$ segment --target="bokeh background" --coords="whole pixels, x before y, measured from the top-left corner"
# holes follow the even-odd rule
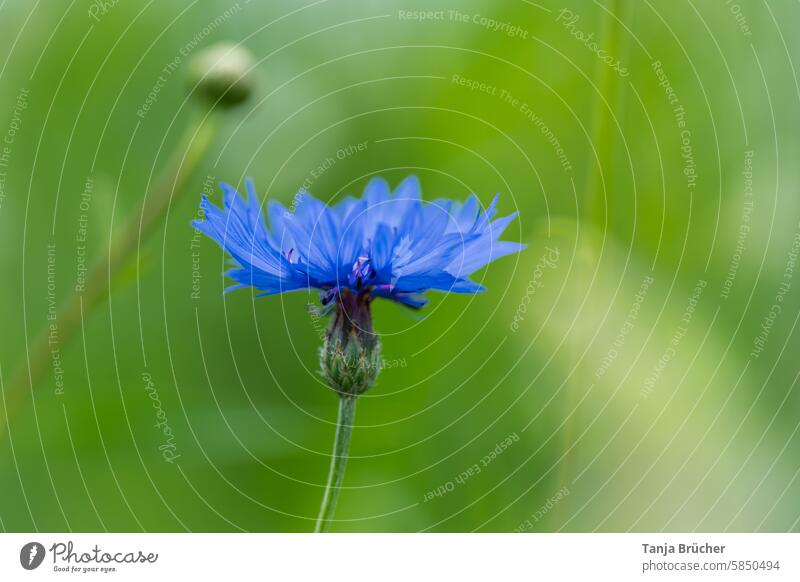
[[[478,195],[485,204],[499,191],[501,213],[521,212],[505,237],[529,244],[523,254],[498,261],[477,275],[489,289],[481,296],[438,295],[417,315],[391,305],[376,305],[375,318],[388,364],[375,387],[362,398],[334,531],[784,531],[800,529],[800,397],[799,386],[800,238],[800,100],[797,2],[509,1],[421,2],[361,1],[21,2],[0,3],[0,149],[1,301],[0,528],[7,531],[311,531],[328,469],[337,401],[315,372],[322,325],[307,313],[310,293],[256,299],[248,289],[223,295],[225,256],[190,227],[202,191],[219,202],[218,180],[238,184],[251,175],[262,199],[290,203],[301,186],[327,201],[358,193],[373,174],[395,183],[412,172],[420,178],[426,198]],[[168,216],[104,286],[112,295],[82,315],[74,338],[55,337],[41,376],[27,370],[37,337],[65,321],[52,310],[73,297],[82,262],[100,263],[126,224],[139,222],[141,202],[188,147],[182,136],[208,110],[187,81],[189,63],[203,48],[222,41],[243,45],[254,54],[255,92],[246,103],[219,113],[220,127],[186,182],[172,189]]]

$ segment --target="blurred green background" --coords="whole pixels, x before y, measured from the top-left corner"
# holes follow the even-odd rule
[[[798,159],[800,140],[799,44],[795,34],[800,6],[787,2],[480,2],[130,2],[11,2],[0,5],[3,162],[0,198],[3,426],[0,436],[0,527],[8,531],[310,531],[328,470],[337,400],[316,375],[320,326],[305,309],[316,296],[304,293],[257,299],[247,290],[224,295],[224,253],[190,227],[201,193],[220,180],[238,184],[253,176],[261,197],[290,203],[302,184],[325,201],[360,191],[373,174],[395,183],[411,172],[419,176],[426,197],[479,195],[484,204],[500,191],[500,213],[521,212],[505,237],[530,246],[476,274],[489,289],[479,297],[432,295],[430,307],[412,316],[393,305],[376,305],[375,319],[390,366],[361,401],[335,531],[521,531],[800,530],[800,460],[797,321],[800,310]],[[51,358],[40,381],[13,384],[54,304],[69,300],[78,278],[82,228],[89,263],[100,260],[175,153],[182,154],[181,135],[204,107],[189,93],[185,69],[197,51],[220,41],[240,43],[255,54],[256,95],[225,113],[218,134],[186,185],[176,191],[167,217],[113,284],[111,298],[86,315],[73,341],[56,343],[61,379]],[[162,85],[149,110],[137,115],[161,75]],[[418,10],[438,11],[420,21]]]

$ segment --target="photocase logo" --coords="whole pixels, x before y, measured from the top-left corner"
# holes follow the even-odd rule
[[[20,562],[23,568],[27,570],[32,570],[40,566],[44,559],[46,552],[44,546],[37,542],[29,542],[23,546],[20,552]]]

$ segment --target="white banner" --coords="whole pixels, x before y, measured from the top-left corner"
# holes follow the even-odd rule
[[[163,580],[208,579],[245,580],[408,581],[411,576],[420,582],[428,580],[615,580],[800,581],[800,534],[327,534],[1,534],[0,539],[0,581],[67,579],[76,580]]]

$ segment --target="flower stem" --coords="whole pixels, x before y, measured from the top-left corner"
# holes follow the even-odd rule
[[[348,456],[350,440],[355,416],[356,402],[357,397],[352,395],[341,395],[338,410],[337,424],[329,473],[326,487],[315,529],[315,533],[326,532],[330,530],[340,489],[343,481]]]
[[[596,252],[598,238],[608,228],[606,210],[609,195],[613,191],[615,146],[618,130],[614,122],[614,117],[620,109],[624,95],[622,78],[602,61],[597,61],[595,76],[598,93],[595,101],[592,137],[594,148],[588,155],[585,191],[582,210],[581,223],[589,237],[582,245],[583,250],[579,257],[578,278],[574,286],[574,305],[578,305],[591,288],[590,273],[596,268],[599,257]],[[558,479],[560,486],[571,486],[570,478],[572,461],[571,450],[574,444],[578,399],[591,386],[591,381],[585,377],[585,370],[581,362],[581,349],[587,350],[585,344],[589,335],[586,320],[578,314],[573,334],[574,340],[570,345],[570,369],[566,384],[564,413],[567,417],[564,430],[563,444],[564,458],[560,465]],[[628,36],[623,34],[624,24],[631,22],[636,3],[619,0],[609,0],[604,45],[608,54],[617,55],[621,62],[627,62],[629,42]],[[561,503],[554,512],[553,521],[560,526],[563,522],[563,515],[568,509],[568,503]],[[594,308],[588,301],[583,310]]]
[[[598,94],[594,107],[592,137],[594,149],[590,154],[587,165],[589,169],[586,179],[583,217],[585,224],[602,231],[605,226],[605,207],[608,201],[608,197],[613,190],[615,143],[618,129],[615,125],[614,117],[617,113],[622,97],[622,81],[618,73],[602,61],[597,60],[595,76]],[[617,55],[624,63],[628,53],[628,39],[623,34],[623,23],[630,18],[635,2],[625,2],[621,0],[609,0],[608,6],[609,15],[604,18],[606,22],[606,33],[604,37],[604,45],[608,54]]]
[[[179,194],[195,171],[212,143],[219,126],[216,112],[196,113],[186,129],[167,167],[139,208],[127,221],[120,235],[109,241],[108,251],[92,267],[86,277],[85,291],[81,294],[74,293],[62,304],[57,313],[59,347],[63,350],[88,316],[110,294],[114,280],[132,258],[136,257],[142,244],[165,217],[175,195]],[[4,437],[4,429],[22,405],[27,394],[31,396],[50,365],[51,351],[47,330],[43,330],[27,351],[22,364],[16,371],[3,395],[5,414],[0,415],[0,438]]]

